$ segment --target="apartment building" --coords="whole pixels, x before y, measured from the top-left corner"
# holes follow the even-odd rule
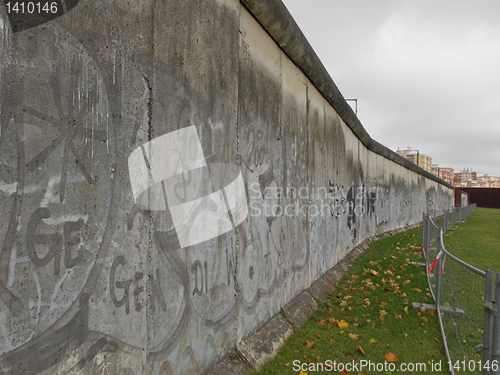
[[[452,185],[454,180],[455,176],[453,168],[445,167],[441,168],[440,169],[440,178],[445,181]]]
[[[432,173],[432,159],[429,155],[421,154],[417,151],[413,150],[399,150],[398,148],[397,153],[400,155],[411,162],[412,162],[430,173]]]
[[[483,174],[479,172],[474,172],[470,169],[466,169],[456,174],[456,181],[453,185],[456,187],[463,187],[500,188],[500,177],[489,175],[491,174]]]

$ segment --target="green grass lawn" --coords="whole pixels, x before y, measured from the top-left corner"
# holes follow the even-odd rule
[[[441,299],[441,303],[464,311],[467,315],[467,319],[456,319],[447,314],[443,318],[443,323],[448,337],[448,341],[452,362],[465,358],[478,362],[482,356],[482,352],[477,352],[473,349],[484,342],[483,331],[484,311],[483,302],[485,283],[485,279],[448,258],[446,264],[446,276],[443,280],[443,293]],[[476,208],[465,221],[454,227],[454,230],[445,234],[444,241],[445,248],[455,256],[483,271],[490,269],[500,272],[500,209]]]
[[[445,248],[451,253],[466,262],[484,271],[488,268],[500,273],[500,209],[476,208],[465,222],[454,227],[454,231],[449,231],[445,234],[444,241]]]
[[[339,373],[340,364],[365,364],[363,368],[349,368],[351,374],[385,374],[400,373],[411,374],[448,373],[438,320],[434,310],[411,310],[411,302],[433,303],[428,287],[424,268],[410,263],[413,261],[424,262],[420,245],[422,241],[422,229],[418,228],[375,241],[352,265],[346,274],[326,300],[319,302],[319,308],[300,329],[295,332],[280,351],[277,357],[271,360],[258,374],[301,374]],[[426,365],[426,370],[403,371],[400,366],[405,364],[411,366]],[[329,372],[334,362],[339,364],[335,371]],[[441,371],[436,370],[436,363],[442,363]]]

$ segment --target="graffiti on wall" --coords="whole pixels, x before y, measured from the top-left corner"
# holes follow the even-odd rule
[[[245,189],[242,175],[238,172],[236,178],[231,178],[231,165],[216,163],[207,165],[196,129],[194,125],[161,136],[134,150],[128,158],[130,180],[136,205],[151,211],[165,210],[169,208],[179,241],[182,248],[201,243],[234,229],[246,219],[248,212]],[[225,185],[224,181],[229,178],[229,182]]]
[[[423,186],[416,204],[414,189],[402,179],[396,183],[381,176],[350,175],[340,161],[332,167],[336,172],[318,181],[309,174],[310,154],[306,114],[296,98],[276,95],[282,88],[275,86],[264,95],[285,101],[289,110],[281,116],[262,112],[263,103],[251,110],[243,98],[237,103],[223,97],[212,98],[196,90],[196,85],[161,62],[155,63],[155,75],[132,54],[116,53],[113,59],[121,69],[110,69],[97,54],[54,20],[70,11],[78,12],[79,1],[54,1],[57,12],[40,18],[15,16],[11,13],[27,2],[7,2],[1,13],[0,72],[0,374],[66,373],[189,374],[207,369],[340,259],[347,250],[369,235],[409,223],[411,210],[424,210],[447,201],[447,193]],[[332,136],[323,141],[345,151],[344,138]],[[242,76],[266,80],[250,74],[255,68],[242,65]],[[362,170],[354,159],[351,170]],[[244,115],[236,119],[236,108]]]

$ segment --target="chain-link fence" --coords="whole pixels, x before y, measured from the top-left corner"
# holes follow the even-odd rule
[[[444,247],[443,236],[445,232],[470,215],[475,205],[465,207],[458,207],[448,211],[424,213],[423,228],[423,249],[426,260],[426,270],[429,283],[429,287],[434,298],[436,309],[439,318],[449,369],[452,374],[485,374],[492,375],[500,374],[500,320],[496,301],[500,301],[500,272],[497,276],[496,299],[495,295],[495,274],[493,270],[482,271],[461,260],[448,252]]]

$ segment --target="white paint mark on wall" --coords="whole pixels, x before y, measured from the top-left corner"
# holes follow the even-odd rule
[[[71,215],[64,215],[57,217],[50,217],[42,220],[45,224],[50,225],[58,225],[63,224],[66,222],[70,221],[74,222],[80,219],[83,219],[85,223],[87,223],[89,216],[88,214],[82,215],[84,214],[75,214]]]
[[[12,183],[8,184],[2,181],[0,181],[0,192],[4,193],[7,197],[8,196],[15,194],[17,190],[17,182]],[[41,187],[36,185],[31,185],[33,186],[26,186],[24,189],[24,193],[27,194],[31,194],[41,190]]]
[[[60,197],[59,192],[54,191],[58,185],[59,186],[61,179],[61,173],[53,175],[50,179],[48,184],[46,190],[44,197],[40,203],[40,207],[47,207],[51,203],[60,203]],[[75,176],[69,175],[67,181],[69,183],[75,183],[86,182],[85,176],[79,174]]]
[[[154,211],[161,211],[169,208],[179,241],[182,248],[201,243],[228,232],[245,220],[248,214],[245,186],[241,170],[234,180],[221,189],[219,185],[226,184],[225,178],[230,174],[229,164],[211,163],[209,169],[196,128],[192,125],[160,136],[135,149],[128,158],[129,173],[133,196],[137,206]],[[205,185],[214,187],[216,191],[200,196]],[[185,187],[182,196],[176,191],[179,186]]]

